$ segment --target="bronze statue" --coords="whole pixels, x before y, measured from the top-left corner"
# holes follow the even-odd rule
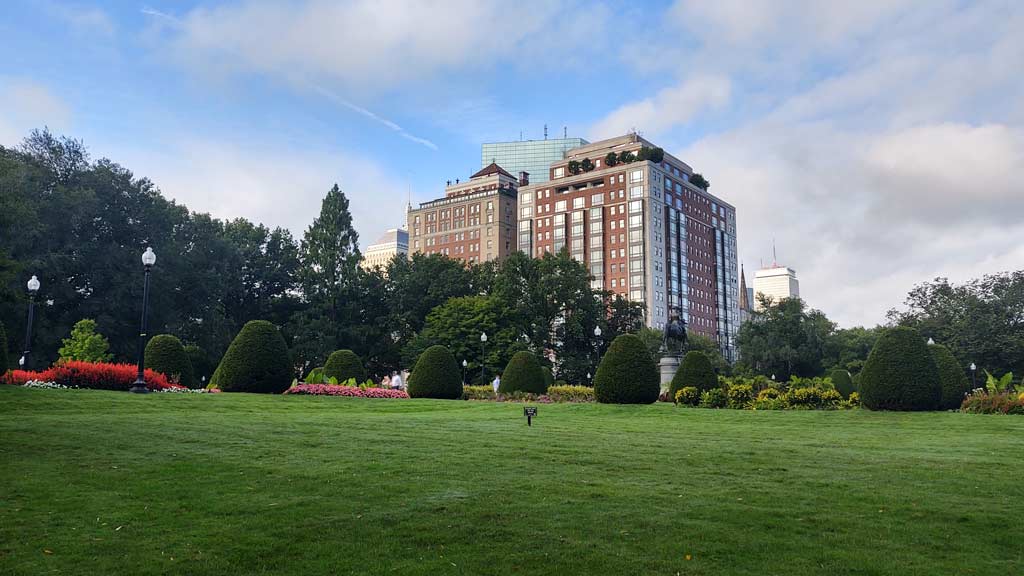
[[[662,349],[665,353],[670,351],[670,341],[678,344],[680,349],[680,353],[685,353],[688,343],[686,325],[686,321],[681,319],[678,307],[672,307],[670,313],[670,318],[664,330]]]

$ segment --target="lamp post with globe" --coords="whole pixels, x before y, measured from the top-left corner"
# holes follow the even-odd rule
[[[482,332],[480,336],[481,348],[481,385],[486,385],[485,370],[485,346],[488,338],[486,333]]]
[[[36,294],[41,286],[37,276],[33,275],[27,283],[27,287],[29,295],[29,304],[23,353],[19,363],[23,370],[31,370],[30,360],[32,331],[34,320],[34,303]]]
[[[144,365],[145,343],[147,335],[147,312],[149,292],[150,275],[151,269],[155,263],[156,256],[151,247],[147,247],[141,258],[144,268],[144,285],[142,311],[140,327],[140,335],[138,345],[138,355],[137,378],[130,390],[132,393],[147,393],[148,391],[144,377]]]

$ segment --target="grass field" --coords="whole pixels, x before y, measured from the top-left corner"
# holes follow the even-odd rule
[[[1024,565],[1024,418],[950,413],[768,412],[680,409],[669,406],[542,405],[532,428],[527,427],[519,404],[239,395],[132,395],[118,392],[37,390],[0,386],[0,574],[672,574],[1022,574]]]

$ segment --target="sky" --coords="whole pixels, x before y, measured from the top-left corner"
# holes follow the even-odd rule
[[[771,261],[774,244],[779,263],[796,269],[803,299],[845,327],[884,323],[886,310],[899,306],[912,286],[941,276],[956,281],[1024,267],[1024,149],[1024,3],[1018,1],[866,0],[851,2],[729,0],[699,1],[582,2],[570,0],[373,0],[65,2],[54,0],[6,0],[0,23],[0,145],[15,146],[31,129],[43,127],[84,141],[95,158],[106,157],[153,181],[165,195],[195,211],[289,228],[300,238],[334,182],[348,195],[362,247],[388,228],[402,225],[405,204],[441,197],[446,179],[466,178],[480,167],[481,142],[543,138],[543,129],[594,140],[635,130],[705,175],[715,194],[737,207],[739,257],[749,275]]]

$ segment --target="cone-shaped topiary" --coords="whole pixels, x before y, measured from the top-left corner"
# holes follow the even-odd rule
[[[420,398],[457,399],[462,398],[463,388],[460,368],[451,352],[445,346],[435,345],[430,347],[421,354],[414,367],[408,382],[408,392],[411,398]]]
[[[970,384],[965,372],[949,349],[942,345],[936,344],[929,347],[938,369],[942,392],[939,408],[945,410],[959,409],[966,394],[970,392]]]
[[[849,398],[849,395],[856,390],[852,379],[848,371],[844,369],[834,369],[828,374],[831,380],[836,391],[837,391],[845,398]]]
[[[552,371],[550,367],[546,366],[542,366],[541,370],[542,370],[545,388],[548,388],[553,385],[554,379]]]
[[[637,335],[625,334],[617,337],[608,348],[599,365],[594,378],[594,390],[597,401],[603,403],[636,404],[653,403],[658,399],[660,388],[658,369],[643,341]]]
[[[350,350],[345,349],[333,352],[329,357],[323,369],[323,374],[328,378],[335,377],[340,384],[350,379],[354,379],[358,383],[364,383],[367,379],[367,374],[360,359],[355,353]]]
[[[499,387],[499,392],[505,394],[515,392],[526,392],[538,394],[544,394],[549,386],[543,370],[536,356],[529,351],[519,351],[511,358],[502,375]]]
[[[209,387],[232,392],[280,393],[288,389],[293,378],[287,346],[277,327],[268,321],[254,320],[246,323],[226,351],[212,378]]]
[[[719,387],[717,376],[707,355],[700,351],[692,350],[685,355],[670,384],[670,398],[674,398],[677,391],[685,387],[693,387],[702,392]]]
[[[871,352],[860,375],[859,395],[864,407],[874,410],[894,410],[913,411],[934,410],[938,408],[942,393],[938,369],[928,346],[917,331],[908,327],[898,327],[885,331],[879,338]]]
[[[150,339],[145,348],[145,366],[168,377],[172,381],[176,380],[179,384],[188,388],[193,388],[197,387],[192,364],[180,340],[175,336],[168,334],[159,334]]]
[[[5,332],[4,325],[0,322],[0,378],[4,375],[10,367],[8,354],[6,333]]]

